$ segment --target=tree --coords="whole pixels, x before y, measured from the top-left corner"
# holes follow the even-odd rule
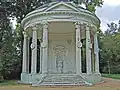
[[[120,54],[119,56],[120,52],[120,48],[119,50],[120,46],[120,42],[119,39],[120,41],[119,27],[120,29],[119,24],[116,24],[112,22],[113,23],[108,24],[108,28],[100,40],[101,46],[100,57],[101,57],[100,59],[102,67],[103,65],[102,72],[108,72],[109,74],[112,73],[119,73],[120,71],[120,64],[119,66],[120,62]]]
[[[8,17],[8,13],[4,7],[4,5],[1,5],[0,10],[0,76],[4,78],[5,79],[7,79],[13,76],[14,74],[15,76],[15,72],[17,72],[20,66],[20,61],[18,51],[16,46],[18,43],[19,42],[15,43],[16,38],[15,36],[15,32],[13,28],[12,27],[9,16]]]
[[[51,0],[0,0],[0,63],[0,69],[1,75],[5,78],[10,78],[14,72],[14,75],[18,73],[16,72],[20,72],[21,63],[22,57],[23,34],[22,35],[23,30],[20,26],[21,20],[30,12],[34,10],[38,7],[44,4],[51,2]],[[81,4],[81,3],[85,4],[87,10],[94,12],[96,7],[102,5],[102,1],[100,0],[94,0],[88,1],[90,0],[84,0],[81,2],[80,2],[76,0],[70,0],[73,1],[77,4]],[[10,18],[17,18],[17,23],[18,23],[15,30],[13,29],[12,28],[10,24]]]

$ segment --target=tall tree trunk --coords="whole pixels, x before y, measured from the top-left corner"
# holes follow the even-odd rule
[[[110,62],[109,60],[108,63],[108,73],[111,74]]]

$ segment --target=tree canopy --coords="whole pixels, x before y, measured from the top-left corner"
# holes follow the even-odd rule
[[[120,23],[116,23],[118,24],[111,22],[112,23],[108,24],[108,28],[103,35],[99,36],[101,37],[100,42],[100,46],[101,50],[100,52],[101,68],[102,72],[106,72],[107,74],[107,72],[112,73],[120,73],[120,68],[119,70],[120,66],[120,40],[119,42],[120,38],[120,30],[119,32],[120,28]]]

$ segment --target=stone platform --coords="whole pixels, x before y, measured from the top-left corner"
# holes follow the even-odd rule
[[[88,83],[79,75],[69,75],[71,74],[68,75],[64,74],[66,75],[62,74],[56,74],[58,75],[54,74],[50,74],[46,76],[40,81],[36,84],[32,84],[32,86],[50,86],[48,85],[52,86],[50,85],[55,86],[60,86],[63,85],[61,86],[72,85],[92,85]]]

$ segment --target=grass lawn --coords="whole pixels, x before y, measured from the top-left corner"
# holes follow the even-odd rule
[[[31,87],[31,85],[23,85],[17,84],[17,80],[12,80],[8,81],[0,82],[0,90],[120,90],[120,79],[119,81],[114,79],[108,78],[103,78],[105,82],[100,84],[99,83],[95,85],[91,86],[67,86],[63,87],[65,86],[61,87],[62,86],[53,87],[47,86],[49,87],[45,86],[47,87],[44,86],[38,87]]]
[[[21,85],[17,83],[17,80],[4,80],[6,81],[1,81],[0,84],[0,86],[4,86],[17,85]],[[116,79],[120,79],[120,74],[102,74],[102,77],[111,78]]]
[[[120,74],[102,74],[102,77],[111,78],[116,79],[120,79]]]
[[[17,82],[17,80],[4,80],[6,81],[1,81],[0,84],[0,86],[4,86],[13,85],[18,85]]]

